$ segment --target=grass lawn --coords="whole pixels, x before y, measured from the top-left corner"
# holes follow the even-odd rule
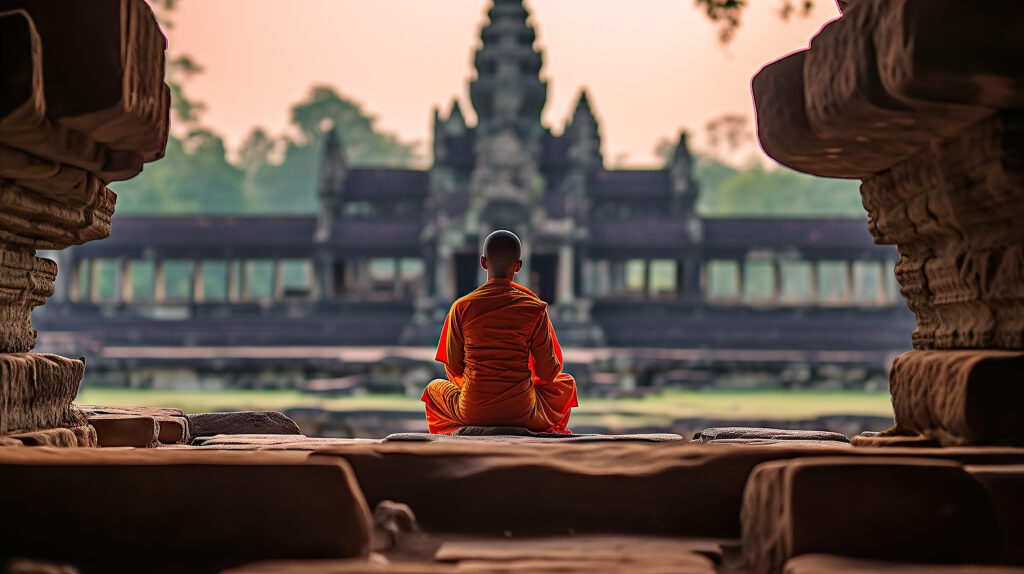
[[[741,419],[800,419],[826,415],[892,415],[888,392],[757,390],[679,391],[671,390],[660,395],[634,399],[604,399],[580,397],[580,407],[573,412],[576,419],[644,419],[651,422],[678,418],[699,417]],[[295,390],[275,391],[186,391],[126,389],[85,388],[80,393],[76,402],[90,404],[176,407],[190,413],[223,410],[281,410],[293,407],[316,407],[339,411],[385,410],[422,412],[422,405],[417,398],[397,395],[369,395],[335,398],[325,398],[303,394]]]

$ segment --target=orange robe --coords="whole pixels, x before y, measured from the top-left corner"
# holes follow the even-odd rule
[[[430,433],[449,434],[466,425],[496,426],[521,426],[537,432],[568,433],[567,426],[571,408],[578,406],[575,381],[572,376],[562,372],[562,353],[546,310],[547,305],[529,290],[506,279],[493,279],[454,303],[445,321],[435,359],[444,363],[448,380],[439,379],[429,383],[421,399],[426,405],[426,416]]]

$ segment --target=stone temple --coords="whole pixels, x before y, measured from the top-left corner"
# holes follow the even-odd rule
[[[890,270],[899,256],[891,246],[875,245],[861,221],[849,219],[702,218],[694,209],[700,190],[684,133],[668,165],[660,169],[609,169],[602,156],[602,131],[591,96],[582,91],[573,112],[557,133],[541,121],[548,93],[532,20],[521,1],[499,0],[490,6],[468,91],[478,122],[470,126],[458,104],[434,115],[433,166],[427,170],[352,167],[346,160],[344,133],[328,132],[324,146],[317,215],[286,217],[119,217],[109,240],[78,246],[54,255],[69,272],[57,281],[56,294],[36,320],[42,331],[74,335],[70,343],[44,337],[44,348],[73,354],[112,346],[125,352],[102,353],[95,369],[120,369],[127,360],[166,361],[167,345],[359,346],[436,345],[441,320],[453,300],[481,285],[484,275],[478,264],[482,239],[493,229],[510,228],[524,240],[526,255],[518,279],[546,301],[562,342],[573,347],[610,348],[653,347],[687,349],[687,355],[665,361],[658,369],[743,363],[763,369],[771,356],[791,357],[781,363],[836,364],[883,373],[894,356],[908,349],[912,321]]]
[[[842,16],[824,27],[804,49],[767,64],[752,80],[761,144],[773,158],[808,173],[860,179],[872,237],[899,247],[897,278],[916,320],[912,350],[896,359],[889,377],[896,427],[850,438],[836,433],[762,428],[707,428],[692,438],[663,434],[546,436],[499,427],[462,427],[455,436],[396,433],[381,439],[311,438],[280,412],[184,413],[178,409],[73,403],[87,361],[38,352],[29,313],[54,294],[53,281],[68,269],[38,254],[107,239],[117,198],[106,184],[133,176],[164,153],[169,124],[169,92],[163,80],[166,41],[148,5],[141,0],[0,0],[0,393],[0,571],[9,574],[143,572],[338,574],[660,573],[699,574],[1019,574],[1024,571],[1024,341],[1021,221],[1024,215],[1024,6],[1016,0],[841,0]],[[530,227],[532,252],[543,234]]]

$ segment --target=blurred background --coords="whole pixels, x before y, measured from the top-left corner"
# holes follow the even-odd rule
[[[896,249],[871,244],[856,182],[815,178],[777,166],[759,150],[748,82],[761,63],[799,48],[838,12],[833,2],[710,0],[430,0],[164,0],[153,3],[169,39],[168,76],[173,95],[173,130],[165,157],[132,180],[113,185],[119,199],[111,239],[45,255],[62,261],[56,294],[32,319],[40,333],[39,350],[89,358],[79,403],[175,406],[190,411],[281,409],[312,435],[373,437],[426,428],[419,396],[428,381],[444,373],[431,357],[450,302],[480,284],[479,241],[494,228],[510,228],[525,240],[524,270],[518,278],[547,302],[582,397],[570,425],[576,432],[694,432],[711,425],[825,428],[849,434],[891,426],[886,374],[893,356],[909,349],[913,322],[893,279]]]

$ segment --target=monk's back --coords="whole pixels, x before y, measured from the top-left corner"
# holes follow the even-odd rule
[[[521,386],[524,393],[532,391],[531,376],[529,365],[530,343],[539,321],[546,312],[546,305],[534,296],[516,288],[509,282],[491,282],[463,298],[455,305],[464,341],[465,356],[464,389],[471,396],[463,398],[479,399],[486,403],[488,394],[507,394]]]

